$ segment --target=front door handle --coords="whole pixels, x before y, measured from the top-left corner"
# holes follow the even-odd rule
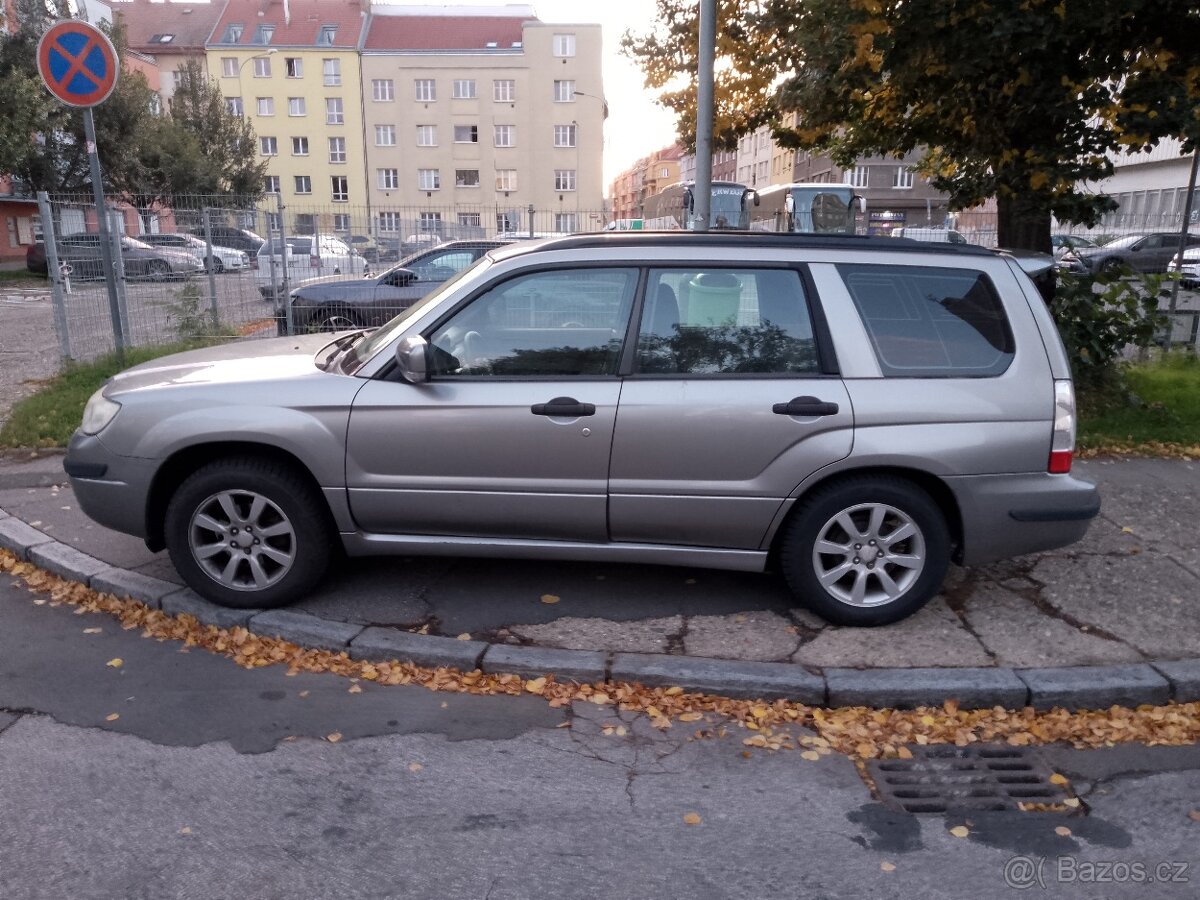
[[[570,397],[556,397],[545,403],[539,403],[531,405],[531,412],[535,415],[570,418],[595,415],[596,411],[595,405],[590,403],[582,403]]]
[[[801,417],[810,417],[836,415],[839,411],[839,405],[834,402],[826,402],[811,396],[799,396],[785,403],[777,403],[773,405],[772,410],[774,414]]]

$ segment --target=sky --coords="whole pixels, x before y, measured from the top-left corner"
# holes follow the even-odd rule
[[[652,93],[644,87],[641,71],[634,62],[620,53],[620,39],[627,29],[641,34],[651,30],[655,5],[651,0],[601,0],[591,3],[580,0],[527,0],[542,22],[570,24],[600,24],[602,28],[604,93],[609,105],[609,117],[606,122],[603,174],[605,193],[615,177],[639,158],[676,141],[674,115],[654,102]],[[465,6],[505,6],[504,0],[450,0],[444,5]],[[401,2],[396,5],[428,5],[421,3]],[[576,85],[580,91],[589,92],[583,83]]]

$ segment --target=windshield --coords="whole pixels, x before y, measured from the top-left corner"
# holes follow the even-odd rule
[[[408,322],[453,289],[459,280],[477,268],[489,266],[492,261],[489,253],[485,255],[439,285],[427,295],[370,334],[350,349],[342,363],[342,371],[352,373],[394,339],[406,326]]]
[[[1132,236],[1119,237],[1107,242],[1103,246],[1106,248],[1126,248],[1131,246],[1142,239],[1143,235],[1130,235]]]
[[[748,227],[748,221],[744,206],[745,189],[739,185],[734,187],[714,186],[712,190],[711,201],[710,220],[715,228],[737,228],[744,229]]]
[[[127,249],[140,249],[149,250],[153,249],[150,245],[138,240],[126,236],[121,239],[123,246]]]

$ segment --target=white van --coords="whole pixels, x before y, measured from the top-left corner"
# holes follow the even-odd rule
[[[338,237],[330,234],[296,235],[285,237],[282,247],[279,238],[272,238],[258,249],[258,262],[255,277],[260,293],[266,298],[272,298],[282,290],[285,258],[289,285],[293,288],[303,281],[318,277],[332,275],[361,276],[369,270],[365,259]]]

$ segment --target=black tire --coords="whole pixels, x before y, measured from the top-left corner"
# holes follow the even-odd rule
[[[323,499],[317,490],[295,470],[278,462],[237,456],[209,463],[192,474],[176,489],[167,506],[164,531],[171,561],[190,588],[216,604],[236,608],[273,608],[298,600],[318,582],[327,569],[335,532]]]
[[[942,511],[925,491],[905,479],[883,475],[853,476],[819,487],[800,501],[783,529],[780,546],[780,565],[789,586],[801,604],[833,624],[870,627],[893,623],[914,613],[939,591],[949,562],[951,537]],[[832,552],[818,554],[818,540]],[[856,529],[853,535],[842,521]]]
[[[215,257],[213,258],[212,269],[214,274],[218,275],[224,273],[224,265],[220,258]]]
[[[169,265],[165,260],[157,259],[152,259],[148,262],[147,271],[148,277],[152,280],[167,280],[170,276],[171,271]]]
[[[353,311],[341,306],[321,307],[311,315],[307,324],[307,330],[311,332],[333,332],[354,329],[362,327],[361,317]]]
[[[1111,277],[1120,277],[1123,273],[1125,269],[1125,264],[1118,259],[1111,258],[1104,261],[1100,267],[1100,272]]]

